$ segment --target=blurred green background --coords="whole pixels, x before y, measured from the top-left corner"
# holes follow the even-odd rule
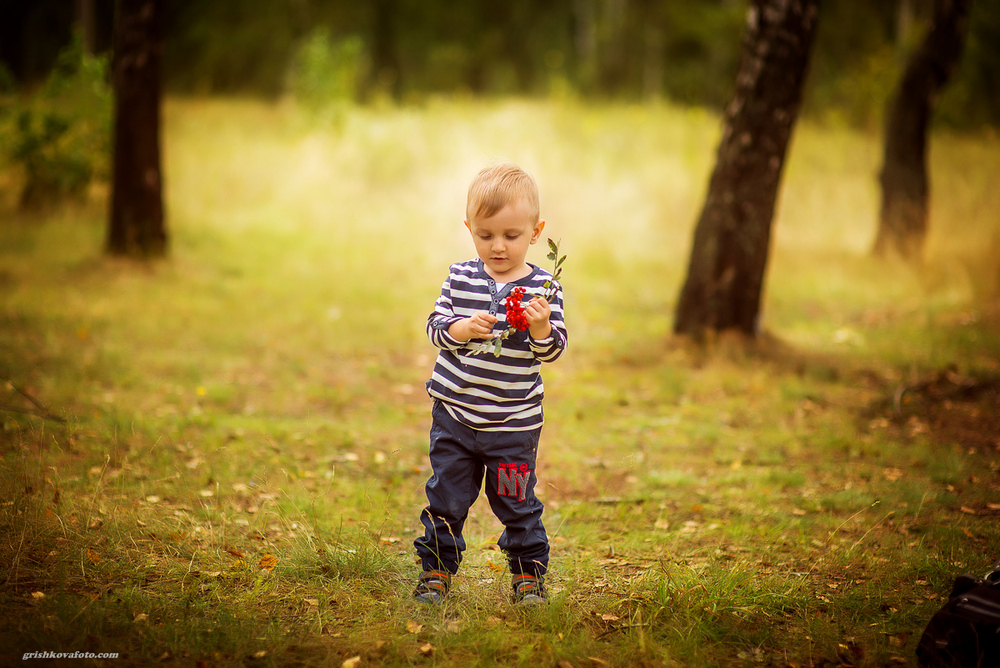
[[[663,97],[678,103],[719,109],[728,99],[737,64],[747,0],[576,0],[484,2],[389,0],[355,3],[314,0],[174,0],[168,3],[165,76],[169,93],[245,95],[273,98],[288,92],[314,97],[334,95],[370,103],[385,98],[415,103],[434,95],[578,95],[590,99],[638,100]],[[853,125],[876,126],[907,54],[920,38],[932,7],[929,0],[858,1],[825,0],[804,114]],[[75,29],[82,27],[88,46],[99,55],[110,49],[114,0],[36,0],[30,3],[6,0],[0,4],[0,90],[36,86],[46,79]],[[978,128],[1000,122],[1000,0],[979,0],[973,4],[965,57],[937,110],[937,122],[955,128]]]

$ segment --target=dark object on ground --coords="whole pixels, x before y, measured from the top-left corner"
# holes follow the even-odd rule
[[[924,668],[992,668],[1000,665],[1000,560],[991,572],[982,578],[967,574],[959,576],[956,580],[948,601],[932,618],[918,644],[917,655],[919,665]]]

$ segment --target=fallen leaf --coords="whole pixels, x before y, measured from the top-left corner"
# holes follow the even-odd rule
[[[310,606],[317,606],[320,604],[319,603],[318,599],[312,598],[307,598],[302,600]]]
[[[596,657],[588,656],[587,659],[595,666],[601,667],[610,665],[609,663],[601,659]]]
[[[92,563],[96,564],[100,563],[101,559],[99,555],[88,547],[87,552],[88,557],[92,562]]]
[[[245,555],[236,550],[232,549],[227,549],[226,552],[235,557],[240,559],[244,558]]]
[[[407,631],[412,634],[418,634],[424,629],[423,625],[413,620],[407,620],[406,625]]]
[[[267,652],[264,650],[257,650],[259,651],[253,653],[253,658],[258,659],[260,659],[266,656]]]
[[[45,594],[41,591],[32,592],[32,594],[31,595],[33,599],[38,600],[45,598]]]
[[[424,643],[419,649],[420,653],[425,656],[429,656],[432,655],[435,649],[431,643]]]
[[[149,503],[150,503],[154,504],[160,502],[161,498],[159,496],[155,495],[150,495],[145,498],[145,500]]]
[[[504,568],[488,560],[486,564],[489,569],[494,572],[502,572]]]
[[[136,622],[144,622],[148,620],[148,615],[145,613],[140,613],[135,616],[135,617],[133,621]]]
[[[616,615],[612,614],[607,614],[607,613],[601,615],[601,619],[605,621],[619,621],[620,617]]]
[[[271,571],[277,566],[278,560],[276,556],[272,554],[265,554],[260,560],[258,565],[260,569]]]
[[[965,506],[961,506],[960,511],[967,514],[977,515],[979,511],[972,509]]]
[[[344,660],[341,664],[342,668],[356,668],[360,664],[361,660],[361,656],[359,655]]]

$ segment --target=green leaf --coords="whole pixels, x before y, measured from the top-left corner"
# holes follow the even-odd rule
[[[556,265],[557,270],[564,262],[566,260],[566,256],[565,255],[560,258],[556,264]]]
[[[553,261],[557,260],[556,259],[556,254],[553,252],[549,252],[546,257],[550,260]]]
[[[552,252],[558,255],[558,244],[555,242],[550,238],[547,239],[548,246]]]
[[[499,357],[501,352],[502,344],[502,338],[498,338],[495,340],[493,353],[495,357]]]

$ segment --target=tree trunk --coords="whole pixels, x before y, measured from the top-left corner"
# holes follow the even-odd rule
[[[87,55],[96,55],[96,17],[95,0],[77,0],[77,25],[81,35],[83,50]]]
[[[687,277],[679,298],[674,327],[675,332],[699,337],[707,331],[736,330],[753,336],[758,333],[760,304],[772,221],[784,158],[798,112],[815,33],[819,0],[753,0],[743,38],[742,54],[734,96],[726,111],[724,129],[706,200],[695,230]]]
[[[167,239],[163,211],[159,129],[160,124],[161,72],[163,34],[164,0],[118,0],[116,8],[112,78],[115,97],[114,118],[113,178],[111,188],[111,209],[107,248],[110,253],[149,256],[164,255],[167,250]]]
[[[891,107],[886,127],[883,166],[879,179],[882,191],[879,225],[874,245],[874,253],[882,256],[896,252],[907,260],[918,260],[922,252],[928,226],[928,205],[929,183],[926,161],[928,129],[936,97],[948,82],[960,59],[964,44],[968,13],[971,0],[935,0],[932,25],[922,45],[909,60]]]
[[[372,41],[372,54],[373,60],[371,89],[380,92],[389,93],[394,100],[399,101],[402,97],[402,75],[397,46],[396,22],[399,8],[395,0],[377,0],[373,6],[374,11]]]

